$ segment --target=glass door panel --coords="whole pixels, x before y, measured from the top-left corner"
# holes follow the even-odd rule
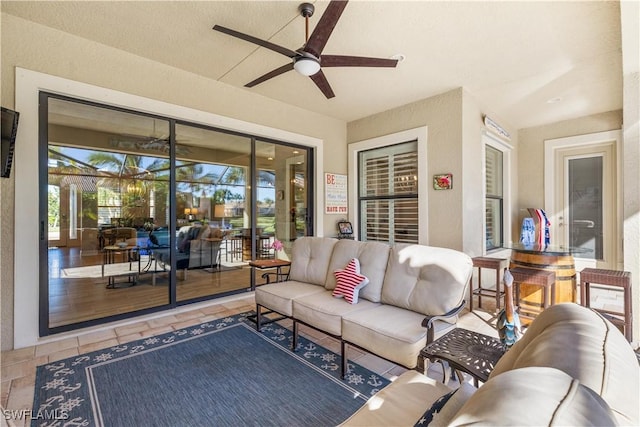
[[[167,270],[154,259],[153,250],[165,240],[168,227],[168,122],[154,118],[66,100],[48,97],[47,158],[48,179],[47,194],[47,221],[50,248],[45,255],[48,270],[47,303],[49,328],[53,329],[122,315],[167,304],[169,299]]]
[[[41,219],[47,224],[48,250],[40,258],[47,275],[41,284],[40,313],[43,333],[55,333],[248,290],[258,282],[248,262],[258,259],[289,258],[292,242],[300,236],[313,235],[312,176],[313,150],[276,142],[256,141],[253,137],[77,100],[41,92],[42,153],[46,159],[40,166],[47,175],[47,187],[41,190]],[[276,240],[283,243],[281,252],[273,246]]]
[[[269,142],[256,141],[256,217],[255,260],[280,259],[289,260],[292,243],[299,237],[313,234],[313,219],[310,213],[310,155],[307,149]],[[265,270],[256,269],[254,283],[259,285],[276,279],[275,269]]]
[[[608,269],[616,269],[615,230],[615,221],[617,214],[615,199],[616,180],[615,175],[615,145],[609,141],[585,147],[571,148],[557,150],[555,159],[556,177],[554,184],[555,204],[558,208],[557,224],[552,224],[552,244],[582,248],[587,252],[573,253],[576,263],[576,269],[590,267]]]
[[[568,194],[569,202],[569,236],[570,246],[588,249],[588,253],[578,253],[573,256],[601,260],[603,259],[603,190],[602,186],[603,172],[602,156],[568,159],[568,181],[570,185]]]
[[[233,292],[250,287],[250,269],[248,265],[251,252],[250,241],[245,240],[246,230],[250,230],[251,212],[250,186],[248,182],[251,154],[251,138],[183,124],[176,124],[176,194],[177,220],[175,256],[178,276],[177,301],[195,300]]]
[[[67,224],[68,212],[68,196],[66,190],[62,191],[60,184],[55,182],[55,178],[49,180],[48,191],[48,247],[63,247],[67,245],[67,237],[69,228]]]

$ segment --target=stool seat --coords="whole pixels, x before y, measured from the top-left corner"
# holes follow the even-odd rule
[[[527,319],[532,319],[543,310],[554,304],[555,300],[555,284],[556,278],[555,272],[543,270],[526,268],[522,267],[518,267],[509,270],[514,279],[514,284],[516,296],[516,304],[519,308],[520,317]],[[528,302],[520,300],[520,284],[538,286],[542,288],[542,300],[540,307],[537,311],[531,307],[527,307]]]
[[[505,271],[508,266],[508,259],[485,257],[477,257],[472,258],[473,266],[478,268],[478,288],[474,289],[472,276],[470,286],[470,292],[469,305],[470,311],[473,311],[473,299],[474,295],[478,295],[478,307],[482,309],[482,297],[493,297],[496,301],[496,309],[500,311],[501,303],[501,299],[505,292],[500,290],[500,273]],[[485,288],[482,287],[482,268],[496,270],[496,285],[495,289]]]
[[[622,288],[624,305],[623,312],[615,312],[610,310],[593,308],[622,330],[626,338],[630,343],[632,340],[632,310],[631,287],[631,272],[591,268],[585,268],[580,273],[580,291],[581,295],[580,304],[586,307],[590,307],[590,290],[591,284],[597,284]]]

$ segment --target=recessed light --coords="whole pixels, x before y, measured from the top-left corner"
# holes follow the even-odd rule
[[[552,104],[557,103],[561,101],[562,101],[562,97],[557,96],[546,101],[548,104]]]
[[[390,59],[394,59],[398,61],[398,63],[402,62],[406,59],[406,55],[402,54],[398,53],[400,54],[396,54],[390,57]]]
[[[299,151],[295,150],[293,150],[293,154],[299,154]]]

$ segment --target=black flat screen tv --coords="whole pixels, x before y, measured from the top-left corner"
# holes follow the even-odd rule
[[[1,120],[0,127],[1,141],[0,172],[0,176],[6,178],[10,176],[16,137],[19,117],[19,113],[15,111],[0,107],[1,111]]]

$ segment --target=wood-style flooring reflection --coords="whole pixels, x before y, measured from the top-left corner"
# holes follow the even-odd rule
[[[151,273],[141,273],[133,287],[128,284],[126,276],[118,277],[115,289],[107,288],[108,277],[86,278],[62,278],[62,270],[69,267],[100,266],[102,262],[102,255],[81,257],[78,249],[52,248],[49,252],[49,324],[52,328],[161,306],[169,304],[169,272],[155,273],[156,278],[154,287]],[[183,301],[249,290],[252,271],[247,265],[232,268],[224,268],[210,272],[204,269],[187,270],[187,278],[183,280],[183,271],[177,271],[177,301]],[[263,280],[258,277],[257,283]]]

